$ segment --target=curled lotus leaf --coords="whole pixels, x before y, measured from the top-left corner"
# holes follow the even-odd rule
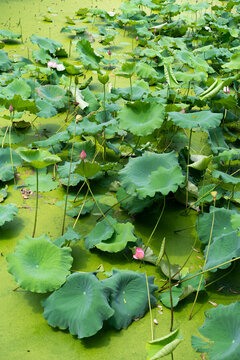
[[[175,124],[181,128],[189,129],[198,128],[205,130],[218,127],[220,124],[223,116],[222,113],[214,113],[208,110],[206,111],[202,111],[190,113],[173,112],[169,112],[169,115],[171,119]]]
[[[13,220],[14,216],[16,216],[18,213],[18,209],[16,205],[14,204],[8,204],[6,205],[0,205],[0,226],[4,225],[7,222],[9,222]]]
[[[32,166],[39,169],[39,168],[43,168],[61,161],[61,158],[60,158],[56,155],[50,153],[49,151],[40,149],[29,149],[22,147],[17,148],[17,152],[21,157],[21,158],[27,162]]]
[[[62,44],[59,42],[55,40],[47,38],[41,37],[38,36],[33,34],[30,38],[30,39],[33,44],[37,44],[40,48],[48,51],[52,54],[56,54],[54,53],[58,50],[57,49],[62,47]]]
[[[69,332],[73,335],[77,335],[78,338],[83,338],[91,336],[97,333],[102,327],[104,321],[111,317],[115,313],[108,303],[109,290],[92,273],[75,273],[68,277],[65,284],[58,290],[51,294],[48,298],[43,300],[42,303],[44,310],[43,316],[52,327],[58,327],[61,329],[69,329]]]
[[[133,103],[127,103],[122,109],[119,113],[120,127],[121,129],[128,130],[133,134],[139,136],[146,136],[152,134],[154,130],[160,128],[164,120],[164,106],[163,104],[143,102],[141,101],[136,101]]]
[[[192,340],[191,340],[193,348],[198,352],[203,353],[208,353],[209,360],[239,360],[240,348],[240,302],[238,301],[227,306],[219,305],[215,308],[205,312],[205,321],[202,327],[199,328],[199,332],[205,339],[200,338],[196,336],[192,336]]]
[[[76,49],[80,57],[80,59],[83,65],[93,70],[98,70],[99,68],[99,64],[102,58],[102,56],[97,55],[91,45],[89,41],[85,39],[79,40],[76,46]]]
[[[8,264],[8,272],[12,274],[20,287],[31,292],[44,293],[58,289],[63,284],[70,273],[69,271],[71,267],[73,259],[70,254],[72,249],[68,248],[60,248],[53,244],[49,238],[44,234],[38,238],[32,238],[28,235],[24,240],[20,240],[17,245],[13,254],[8,254],[7,258]]]
[[[240,183],[240,179],[239,177],[235,177],[221,171],[215,170],[212,173],[212,175],[213,177],[221,180],[225,183],[229,183],[235,185],[239,184]]]
[[[165,336],[152,341],[149,341],[146,346],[147,351],[148,355],[147,356],[147,360],[157,360],[166,356],[172,353],[175,349],[183,340],[180,329],[177,329],[166,336]]]
[[[178,163],[177,157],[174,151],[170,153],[163,153],[161,154],[146,152],[140,157],[130,159],[128,163],[119,173],[120,182],[127,193],[131,195],[137,194],[137,195],[141,200],[147,196],[153,197],[158,192],[166,196],[170,191],[175,192],[179,186],[183,183],[185,178]]]
[[[101,281],[105,286],[111,289],[111,293],[109,301],[111,306],[115,312],[113,316],[109,319],[109,323],[117,329],[127,328],[134,319],[144,316],[149,307],[145,273],[144,274],[132,271],[128,271],[113,269],[113,275],[109,278]],[[157,301],[153,293],[158,289],[158,286],[154,285],[154,276],[148,277],[149,292],[151,305],[155,305]]]

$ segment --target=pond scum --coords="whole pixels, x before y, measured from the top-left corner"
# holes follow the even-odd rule
[[[19,20],[19,34],[5,28],[0,29],[0,141],[0,223],[2,235],[2,265],[12,276],[8,291],[9,299],[25,294],[25,302],[35,292],[45,321],[40,324],[52,337],[57,336],[47,324],[74,335],[74,341],[86,343],[86,338],[101,339],[104,335],[117,336],[113,329],[124,332],[125,338],[137,322],[144,325],[144,337],[132,332],[133,341],[142,345],[127,357],[121,351],[122,343],[114,359],[187,359],[240,360],[240,305],[239,301],[240,215],[239,83],[240,57],[240,0],[222,1],[215,5],[204,2],[182,3],[153,0],[131,0],[122,3],[117,11],[106,11],[97,7],[81,8],[71,17],[67,17],[61,31],[69,45],[66,50],[60,41],[34,34],[30,35],[30,49],[27,57],[8,51],[13,47],[17,52],[24,40]],[[28,211],[27,224],[12,248],[10,235],[24,211]],[[42,219],[55,213],[56,231],[48,231]],[[17,355],[8,348],[3,351],[2,359],[26,359],[27,355]],[[53,22],[54,9],[42,17],[45,23]],[[88,356],[85,348],[85,358],[111,358],[100,353]],[[81,256],[89,259],[88,266],[80,266]],[[52,205],[45,215],[44,202]],[[26,317],[31,310],[28,304],[24,309]],[[205,308],[205,322],[200,304]]]

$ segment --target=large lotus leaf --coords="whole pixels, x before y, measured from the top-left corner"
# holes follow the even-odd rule
[[[210,144],[212,152],[215,154],[219,152],[219,151],[223,151],[229,148],[225,140],[227,139],[224,137],[222,128],[218,127],[218,128],[208,130],[209,138],[209,140],[208,140]]]
[[[56,155],[50,153],[49,151],[40,149],[29,149],[22,147],[18,147],[17,152],[21,157],[21,158],[27,162],[32,166],[39,169],[39,168],[43,168],[61,161],[61,158],[60,158]]]
[[[120,88],[116,88],[118,89],[113,88],[111,91],[112,94],[120,95],[123,99],[128,100],[132,99],[131,100],[133,101],[142,99],[144,95],[148,94],[148,90],[140,86],[134,86],[131,88],[132,87]]]
[[[4,86],[1,90],[1,94],[9,99],[14,97],[14,95],[20,95],[21,97],[26,99],[30,97],[31,93],[31,87],[22,79],[14,79],[10,84],[5,87]]]
[[[235,212],[236,211],[226,209],[224,208],[215,208],[215,216],[213,228],[212,237],[218,237],[224,234],[228,234],[228,233],[232,232],[231,217]],[[214,208],[210,206],[210,212],[199,216],[199,226],[198,223],[198,219],[196,223],[196,228],[198,228],[198,234],[199,238],[203,244],[207,244],[209,240],[210,232],[211,227],[213,219],[213,212]]]
[[[13,166],[15,170],[15,167],[21,165],[22,161],[21,157],[12,149],[11,151],[10,148],[0,148],[0,180],[3,181],[8,181],[13,179],[14,177],[14,175],[12,167],[11,157],[10,150],[12,154],[12,156]]]
[[[175,152],[174,151],[170,153],[163,153],[161,154],[146,152],[140,157],[130,159],[128,163],[119,173],[120,182],[127,193],[134,195],[136,194],[141,200],[147,196],[153,197],[157,191],[166,196],[170,191],[175,192],[179,186],[183,183],[185,178],[182,174]]]
[[[0,226],[2,226],[5,222],[9,222],[13,220],[14,216],[16,216],[18,213],[18,209],[16,205],[14,204],[8,204],[6,205],[0,205]]]
[[[101,242],[97,243],[96,246],[99,249],[103,251],[112,252],[118,252],[123,250],[127,246],[128,242],[136,242],[138,238],[133,235],[134,227],[131,223],[127,222],[129,223],[117,223],[114,227],[115,231],[111,238],[110,238],[106,240],[101,240]]]
[[[227,68],[233,70],[240,70],[240,52],[233,54],[231,58],[230,62],[227,63],[222,66],[223,68]]]
[[[53,181],[52,178],[51,174],[39,174],[38,179],[39,182],[38,187],[39,192],[48,192],[57,188],[59,184],[58,181]],[[27,177],[25,181],[25,185],[29,188],[34,191],[36,191],[37,188],[36,183],[36,176],[34,175],[30,175],[32,176]]]
[[[11,31],[7,29],[1,29],[0,32],[0,36],[5,39],[18,39],[22,36],[20,35],[22,34],[14,33]]]
[[[225,183],[229,183],[235,185],[239,184],[240,182],[240,178],[236,177],[234,177],[228,174],[221,171],[215,170],[212,173],[212,175],[213,177],[221,180]]]
[[[8,57],[7,53],[6,53],[2,50],[0,50],[0,71],[8,71],[11,67],[11,62]]]
[[[240,213],[235,213],[237,214],[233,214],[231,217],[231,222],[233,229],[240,229]]]
[[[233,231],[213,238],[213,243],[210,244],[208,256],[206,266],[206,270],[211,268],[219,265],[232,259],[240,256],[240,237],[238,234],[238,229]],[[225,269],[232,265],[230,263],[229,263],[218,268]],[[204,253],[206,256],[207,249],[205,249]],[[217,269],[212,270],[217,272]]]
[[[110,216],[106,216],[106,218],[96,224],[93,230],[84,238],[85,242],[85,246],[88,250],[93,248],[96,245],[102,241],[106,240],[112,237],[112,236],[115,231],[115,224],[116,226],[117,222],[115,219]]]
[[[164,120],[164,107],[162,104],[154,103],[150,103],[138,101],[133,102],[135,103],[127,103],[122,109],[119,113],[120,124],[120,128],[125,130],[129,130],[131,132],[135,135],[140,136],[144,136],[152,134],[154,130],[160,128]]]
[[[35,114],[39,117],[45,118],[54,117],[58,112],[54,105],[49,102],[45,100],[40,99],[36,99],[36,104],[38,108],[38,110],[41,110]]]
[[[84,133],[86,134],[95,135],[103,130],[103,125],[105,124],[97,124],[96,122],[90,121],[89,122],[88,118],[84,118],[81,122],[76,125],[75,126],[75,122],[73,122],[69,125],[67,129],[71,134],[80,135]]]
[[[53,244],[49,238],[44,234],[38,238],[31,238],[30,236],[26,236],[25,240],[20,240],[18,243],[14,253],[7,256],[8,266],[8,270],[14,277],[19,286],[26,290],[39,293],[44,293],[58,289],[65,281],[67,276],[69,275],[73,259],[70,254],[72,249],[68,248],[60,248]]]
[[[2,128],[0,131],[0,143],[9,144],[11,141],[11,144],[17,144],[23,141],[24,139],[24,134],[16,131],[14,131],[13,127],[11,130],[11,136],[9,140],[9,136],[6,136],[6,134],[7,128]],[[9,132],[8,133],[9,135]]]
[[[65,107],[66,106],[68,102],[68,98],[66,95],[66,90],[65,90],[59,86],[55,85],[44,85],[46,86],[42,86],[37,89],[38,95],[44,100],[48,102],[52,105],[57,109],[61,109]]]
[[[69,276],[65,284],[58,290],[42,301],[44,309],[43,315],[50,325],[62,329],[69,329],[69,332],[73,335],[77,335],[78,338],[82,338],[91,336],[98,332],[103,327],[103,322],[113,315],[115,311],[108,305],[108,291],[102,282],[100,282],[92,273],[76,273]]]
[[[30,39],[33,44],[37,44],[41,49],[47,50],[52,54],[56,54],[54,53],[58,50],[57,49],[62,47],[62,44],[59,42],[55,40],[47,38],[36,36],[38,35],[33,34],[30,38]]]
[[[86,161],[80,161],[82,162],[78,165],[77,166],[74,172],[85,178],[90,178],[96,175],[101,170],[101,166],[96,162],[91,162],[84,160]]]
[[[49,51],[47,51],[42,48],[35,50],[32,52],[32,56],[35,61],[38,62],[39,62],[44,65],[48,63],[52,58],[48,52]]]
[[[207,352],[210,360],[239,360],[240,348],[240,302],[238,301],[227,306],[219,305],[215,309],[211,309],[205,312],[205,321],[202,327],[199,328],[199,331],[204,338],[204,340],[196,336],[192,336],[192,347],[198,352],[204,353]]]
[[[34,101],[30,99],[23,99],[22,96],[17,94],[18,95],[14,95],[14,97],[10,99],[0,97],[0,105],[6,107],[4,108],[9,109],[10,105],[13,107],[14,111],[22,112],[24,111],[28,111],[34,114],[38,112],[39,110]]]
[[[113,308],[115,312],[113,316],[109,319],[109,323],[117,329],[127,328],[134,319],[144,316],[149,307],[145,273],[144,274],[132,271],[128,271],[113,269],[113,275],[109,278],[101,281],[105,286],[111,289],[111,293],[109,302],[111,307]],[[151,306],[155,305],[157,301],[153,294],[159,288],[154,283],[154,277],[150,276],[148,279],[149,293]]]
[[[223,115],[220,113],[212,113],[212,112],[208,110],[206,111],[201,111],[192,113],[170,112],[169,115],[171,119],[175,124],[181,128],[185,128],[190,129],[195,128],[199,128],[203,130],[212,129],[210,128],[215,128],[220,125]]]
[[[150,198],[148,197],[142,200],[139,199],[135,196],[129,196],[122,187],[119,187],[116,194],[118,202],[119,201],[120,201],[120,205],[123,209],[128,211],[129,214],[133,214],[141,212],[147,207],[149,207],[154,204],[155,198]]]
[[[79,40],[76,46],[76,49],[80,57],[80,59],[81,61],[84,66],[93,70],[98,70],[99,68],[99,64],[102,58],[102,56],[97,55],[91,45],[89,41],[85,39]]]
[[[224,165],[230,165],[230,160],[232,165],[233,164],[235,164],[231,162],[239,161],[240,159],[240,149],[239,149],[233,148],[235,149],[226,150],[218,154],[219,155],[214,157],[214,161],[220,163],[223,161],[224,163]]]
[[[136,68],[136,73],[139,77],[144,78],[157,78],[158,76],[158,72],[151,66],[146,63],[142,62],[138,62]]]
[[[79,161],[82,150],[84,150],[87,156],[86,159],[90,161],[91,161],[94,159],[96,152],[96,147],[92,141],[90,140],[87,141],[77,142],[73,144],[73,161]]]
[[[152,341],[149,341],[146,346],[147,352],[147,360],[156,360],[164,357],[172,353],[175,349],[183,340],[180,329],[177,329],[166,336],[165,336]]]
[[[46,140],[34,141],[34,144],[38,146],[39,147],[47,148],[47,147],[56,145],[60,143],[61,142],[65,142],[69,140],[70,138],[70,136],[68,132],[66,131],[62,131],[64,132],[59,132],[53,135],[47,139]]]

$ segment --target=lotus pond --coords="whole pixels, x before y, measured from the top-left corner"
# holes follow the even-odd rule
[[[240,64],[240,0],[215,2],[146,0],[114,1],[114,5],[106,1],[55,1],[0,0],[0,255],[1,293],[0,359],[18,360],[33,359],[101,359],[112,359],[239,360],[240,356],[240,284],[239,280],[240,236],[240,140],[239,76]]]

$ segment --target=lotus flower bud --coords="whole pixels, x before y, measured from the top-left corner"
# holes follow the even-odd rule
[[[223,90],[225,94],[229,94],[230,93],[230,89],[229,86],[225,86],[223,89]]]
[[[80,154],[80,159],[82,160],[86,159],[86,155],[87,156],[84,150],[82,150],[82,152]]]
[[[10,103],[9,110],[10,112],[14,112],[12,111],[14,110],[12,105]]]
[[[140,40],[139,39],[138,35],[137,37],[136,35],[136,41]]]
[[[185,113],[185,109],[183,107],[180,112],[180,113],[184,114]]]
[[[112,53],[110,49],[108,52],[109,57],[110,56],[111,56]]]
[[[145,254],[144,255],[144,250],[142,248],[136,247],[135,254],[134,253],[133,258],[137,260],[141,260],[143,259]]]
[[[211,194],[212,196],[214,201],[216,201],[217,191],[212,191]]]

